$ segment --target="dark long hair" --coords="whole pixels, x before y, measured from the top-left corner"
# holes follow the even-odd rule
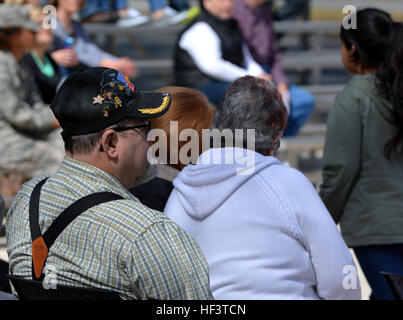
[[[386,144],[384,148],[384,154],[390,160],[392,152],[403,154],[403,149],[400,147],[403,140],[403,23],[394,23],[389,13],[384,11],[372,8],[357,11],[357,29],[346,29],[341,27],[340,37],[347,49],[351,49],[354,44],[356,49],[352,58],[355,63],[359,63],[364,69],[377,69],[378,86],[381,93],[393,105],[390,114],[385,118],[396,128],[396,132],[393,136]]]
[[[378,77],[380,81],[380,85],[383,93],[392,103],[393,108],[391,112],[391,116],[389,120],[397,129],[396,134],[388,142],[385,147],[385,154],[389,159],[392,153],[392,152],[403,153],[403,148],[399,149],[403,140],[403,23],[394,23],[389,36],[390,48],[387,52],[385,60],[383,61],[378,70]]]

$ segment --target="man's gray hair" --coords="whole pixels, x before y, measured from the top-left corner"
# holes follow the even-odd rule
[[[216,114],[215,127],[220,130],[228,128],[234,132],[237,129],[243,129],[244,135],[244,149],[247,145],[247,129],[255,129],[255,150],[261,154],[266,155],[271,151],[275,152],[279,146],[279,138],[282,134],[286,126],[287,112],[280,96],[275,86],[272,82],[250,76],[246,76],[238,79],[229,87],[224,96],[221,107]]]
[[[101,131],[94,133],[76,136],[67,137],[64,142],[65,142],[65,150],[73,154],[88,154],[94,151],[95,148],[100,142],[102,135],[106,129]],[[126,119],[108,128],[112,128],[118,126],[128,126],[132,124],[133,120]],[[122,134],[126,134],[123,131]]]

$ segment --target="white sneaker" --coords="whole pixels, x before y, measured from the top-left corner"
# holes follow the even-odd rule
[[[178,12],[174,9],[168,6],[167,6],[163,8],[164,12],[164,16],[168,17],[172,17],[178,14]]]
[[[186,20],[188,17],[188,11],[186,10],[178,13],[170,19],[170,24],[174,25],[179,24]]]
[[[141,25],[146,23],[150,20],[149,19],[147,16],[141,15],[137,17],[130,17],[120,18],[117,22],[116,24],[121,27],[132,27]]]
[[[135,18],[143,15],[140,11],[134,8],[128,8],[126,15],[127,18]]]
[[[164,16],[154,21],[153,20],[153,25],[156,26],[161,27],[175,25],[181,23],[187,19],[188,15],[188,10],[180,12],[179,12],[175,10],[170,7],[165,7],[164,10]]]

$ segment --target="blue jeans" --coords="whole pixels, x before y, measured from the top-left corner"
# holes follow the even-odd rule
[[[151,12],[154,12],[165,7],[166,7],[167,4],[166,4],[165,0],[149,0],[149,3]]]
[[[169,3],[170,6],[174,9],[178,11],[183,11],[189,9],[189,4],[188,6],[187,0],[170,0]],[[163,8],[167,6],[167,2],[164,0],[149,0],[150,8],[151,12],[153,12]]]
[[[197,89],[206,95],[209,101],[215,105],[216,106],[220,106],[222,98],[223,98],[225,92],[231,84],[230,82],[214,81],[212,81],[207,84]]]
[[[285,137],[291,137],[296,135],[300,129],[310,116],[314,108],[314,104],[315,104],[313,95],[307,91],[295,85],[289,85],[289,90],[291,98],[290,114],[288,116],[286,129],[283,135]]]
[[[287,126],[283,134],[284,137],[291,137],[297,135],[299,130],[308,119],[312,113],[315,103],[313,95],[307,91],[295,85],[289,85],[289,89],[291,100],[290,113],[287,120]],[[270,74],[271,72],[271,65],[262,65],[263,70]]]
[[[127,0],[116,0],[112,1],[106,0],[86,0],[85,7],[81,10],[79,14],[82,19],[84,19],[93,15],[99,13],[114,11],[118,11],[122,9],[127,8],[128,6]]]
[[[360,265],[371,288],[372,289],[371,300],[393,300],[394,298],[390,289],[384,277],[380,272],[381,271],[397,274],[403,274],[403,244],[391,244],[389,245],[379,245],[361,246],[353,248]]]
[[[295,136],[304,123],[305,123],[311,114],[314,108],[314,98],[312,94],[305,90],[295,85],[290,85],[289,88],[291,99],[291,105],[290,107],[291,111],[288,117],[286,130],[284,132],[283,136],[288,137]],[[225,92],[231,84],[230,82],[213,81],[197,89],[206,95],[210,102],[218,106],[220,105]]]

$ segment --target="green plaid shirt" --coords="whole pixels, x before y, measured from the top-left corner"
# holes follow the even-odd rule
[[[56,268],[57,284],[98,288],[116,291],[125,299],[208,299],[212,298],[209,286],[208,265],[197,244],[191,236],[161,213],[144,206],[114,177],[99,169],[88,164],[66,157],[57,173],[51,176],[44,185],[41,192],[39,212],[41,230],[43,234],[59,214],[75,201],[89,194],[107,191],[121,195],[126,200],[118,200],[98,205],[84,212],[63,231],[50,249],[46,265]],[[46,176],[41,176],[30,181],[22,187],[7,215],[6,233],[7,239],[7,248],[10,264],[10,274],[32,278],[31,241],[29,222],[29,200],[34,186]]]

